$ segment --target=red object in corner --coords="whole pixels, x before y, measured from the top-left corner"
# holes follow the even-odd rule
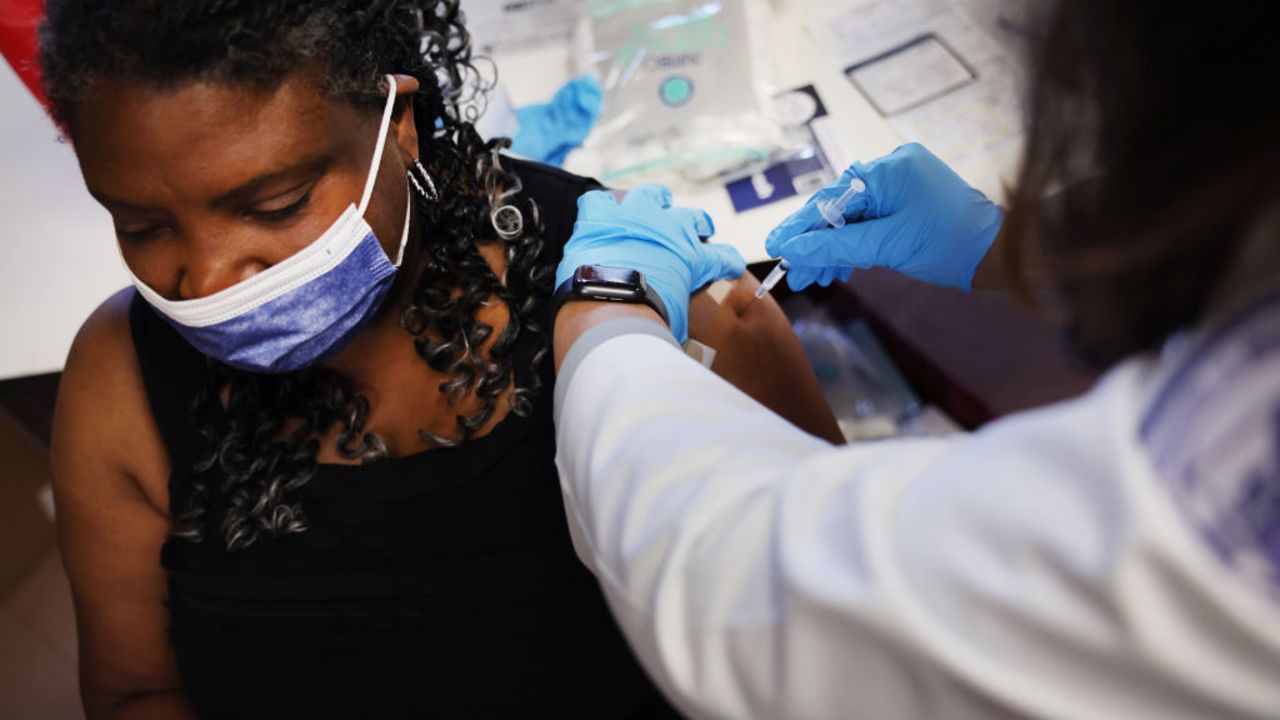
[[[0,52],[34,95],[44,105],[48,106],[43,93],[39,68],[36,57],[37,51],[36,28],[43,15],[43,0],[0,0]]]

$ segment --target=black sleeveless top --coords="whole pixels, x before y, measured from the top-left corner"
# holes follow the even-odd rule
[[[200,716],[212,718],[293,718],[506,717],[611,718],[675,716],[637,665],[610,616],[594,578],[577,559],[569,537],[555,468],[551,389],[554,377],[550,355],[543,361],[544,387],[529,418],[508,415],[488,435],[453,449],[435,449],[363,466],[324,465],[298,493],[310,527],[300,534],[261,539],[246,549],[227,553],[217,525],[224,509],[214,496],[204,542],[169,539],[160,558],[169,578],[170,633],[188,697]],[[205,382],[206,361],[136,296],[129,315],[146,391],[174,469],[169,484],[171,510],[177,515],[188,506],[194,465],[203,449],[190,414],[192,399]],[[576,216],[576,198],[596,184],[549,167],[516,163],[525,190],[540,206],[548,253],[558,259]],[[548,342],[546,335],[523,334],[517,345],[515,367],[528,371],[533,353]]]

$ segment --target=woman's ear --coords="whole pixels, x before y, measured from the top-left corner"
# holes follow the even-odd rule
[[[413,96],[419,91],[420,85],[418,79],[410,75],[396,74],[396,104],[392,117],[389,131],[401,153],[406,159],[405,165],[419,157],[418,135],[414,117]]]

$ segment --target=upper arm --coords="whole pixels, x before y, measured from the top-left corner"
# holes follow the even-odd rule
[[[148,406],[128,325],[128,305],[133,293],[124,291],[109,299],[87,320],[74,341],[61,382],[55,413],[51,454],[60,548],[72,588],[79,636],[82,698],[91,717],[132,697],[175,688],[181,683],[167,634],[166,577],[160,562],[160,550],[172,526],[166,510],[169,463]]]
[[[689,336],[717,350],[712,370],[751,397],[810,434],[841,445],[844,439],[792,326],[772,296],[756,299],[753,294],[760,283],[748,273],[737,279],[717,282],[693,294],[689,302]]]

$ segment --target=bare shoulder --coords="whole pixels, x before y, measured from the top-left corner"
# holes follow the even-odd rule
[[[136,292],[131,288],[124,288],[102,302],[84,322],[78,332],[69,353],[65,372],[82,372],[98,365],[136,365],[136,354],[133,347],[129,321],[129,310]]]
[[[107,473],[130,478],[138,482],[151,504],[163,511],[167,502],[165,487],[168,473],[167,457],[148,404],[130,328],[129,310],[135,291],[130,288],[116,293],[101,304],[82,325],[72,345],[61,380],[55,413],[51,452],[55,481],[66,481],[84,474],[70,471],[74,467],[86,465],[95,468],[98,478]]]

